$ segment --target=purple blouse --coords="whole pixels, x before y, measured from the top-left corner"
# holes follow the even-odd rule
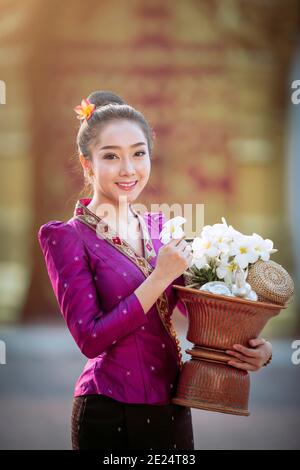
[[[147,212],[142,215],[135,213],[139,220],[143,235],[144,256],[140,257],[126,241],[120,239],[112,229],[86,207],[92,199],[87,198],[77,200],[73,217],[66,222],[51,220],[40,227],[38,237],[45,259],[46,266],[51,283],[62,314],[77,345],[88,360],[75,385],[74,396],[93,394],[103,394],[121,402],[164,405],[169,404],[175,392],[177,379],[182,366],[180,346],[170,318],[176,305],[183,315],[187,315],[186,307],[178,298],[172,284],[184,285],[182,276],[173,281],[146,314],[134,291],[154,269],[159,248],[162,244],[158,237],[165,219],[163,212]]]

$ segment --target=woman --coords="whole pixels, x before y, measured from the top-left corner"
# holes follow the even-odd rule
[[[88,360],[75,386],[72,414],[72,449],[148,449],[194,449],[193,431],[190,408],[172,404],[171,400],[175,392],[178,376],[182,366],[182,357],[178,340],[170,318],[176,305],[185,316],[185,308],[172,289],[172,283],[184,285],[182,274],[188,267],[192,256],[184,239],[172,240],[163,247],[158,235],[165,220],[162,212],[138,214],[132,205],[147,184],[150,175],[153,132],[142,114],[127,104],[117,94],[104,92],[94,92],[75,109],[81,122],[77,138],[79,157],[84,173],[93,190],[93,197],[77,200],[73,217],[66,222],[53,220],[41,226],[38,236],[54,292],[67,325],[76,343]],[[236,358],[233,366],[249,370],[258,370],[271,355],[271,345],[261,338],[253,340],[252,348],[244,348],[231,354]]]

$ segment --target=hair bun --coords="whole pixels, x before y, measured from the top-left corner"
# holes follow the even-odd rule
[[[127,104],[121,97],[110,91],[94,91],[89,95],[87,99],[93,104],[95,104],[96,108],[107,105],[108,104]]]

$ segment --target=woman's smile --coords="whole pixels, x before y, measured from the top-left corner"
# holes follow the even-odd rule
[[[134,189],[137,183],[137,180],[134,180],[136,181],[126,183],[124,182],[117,182],[116,185],[121,189],[126,191],[130,191],[130,190]]]

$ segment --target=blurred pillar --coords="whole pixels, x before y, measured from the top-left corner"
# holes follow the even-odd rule
[[[296,50],[295,56],[290,76],[288,78],[287,88],[288,90],[287,95],[289,99],[289,108],[288,123],[287,142],[288,166],[286,186],[287,190],[287,210],[289,217],[291,232],[291,236],[293,259],[293,277],[295,281],[295,301],[297,305],[296,320],[296,334],[300,335],[300,104],[293,103],[291,98],[293,93],[292,84],[294,80],[300,80],[300,38],[299,36],[298,47]]]
[[[29,27],[30,32],[29,39],[31,44],[30,53],[27,63],[27,76],[29,99],[31,110],[31,117],[30,121],[31,137],[32,179],[33,183],[32,190],[32,238],[31,242],[32,262],[31,278],[26,299],[21,312],[20,320],[22,323],[47,320],[53,312],[54,304],[52,295],[48,295],[49,279],[45,268],[41,270],[42,256],[37,237],[38,230],[42,222],[50,213],[48,201],[52,200],[48,190],[47,180],[55,178],[54,174],[47,173],[46,161],[49,148],[51,129],[55,113],[52,108],[56,106],[51,99],[49,91],[52,85],[52,81],[49,75],[49,58],[54,53],[51,38],[57,22],[59,9],[61,4],[60,0],[53,0],[44,2],[37,2],[30,18],[31,23]],[[59,155],[52,155],[54,161],[59,161]]]

